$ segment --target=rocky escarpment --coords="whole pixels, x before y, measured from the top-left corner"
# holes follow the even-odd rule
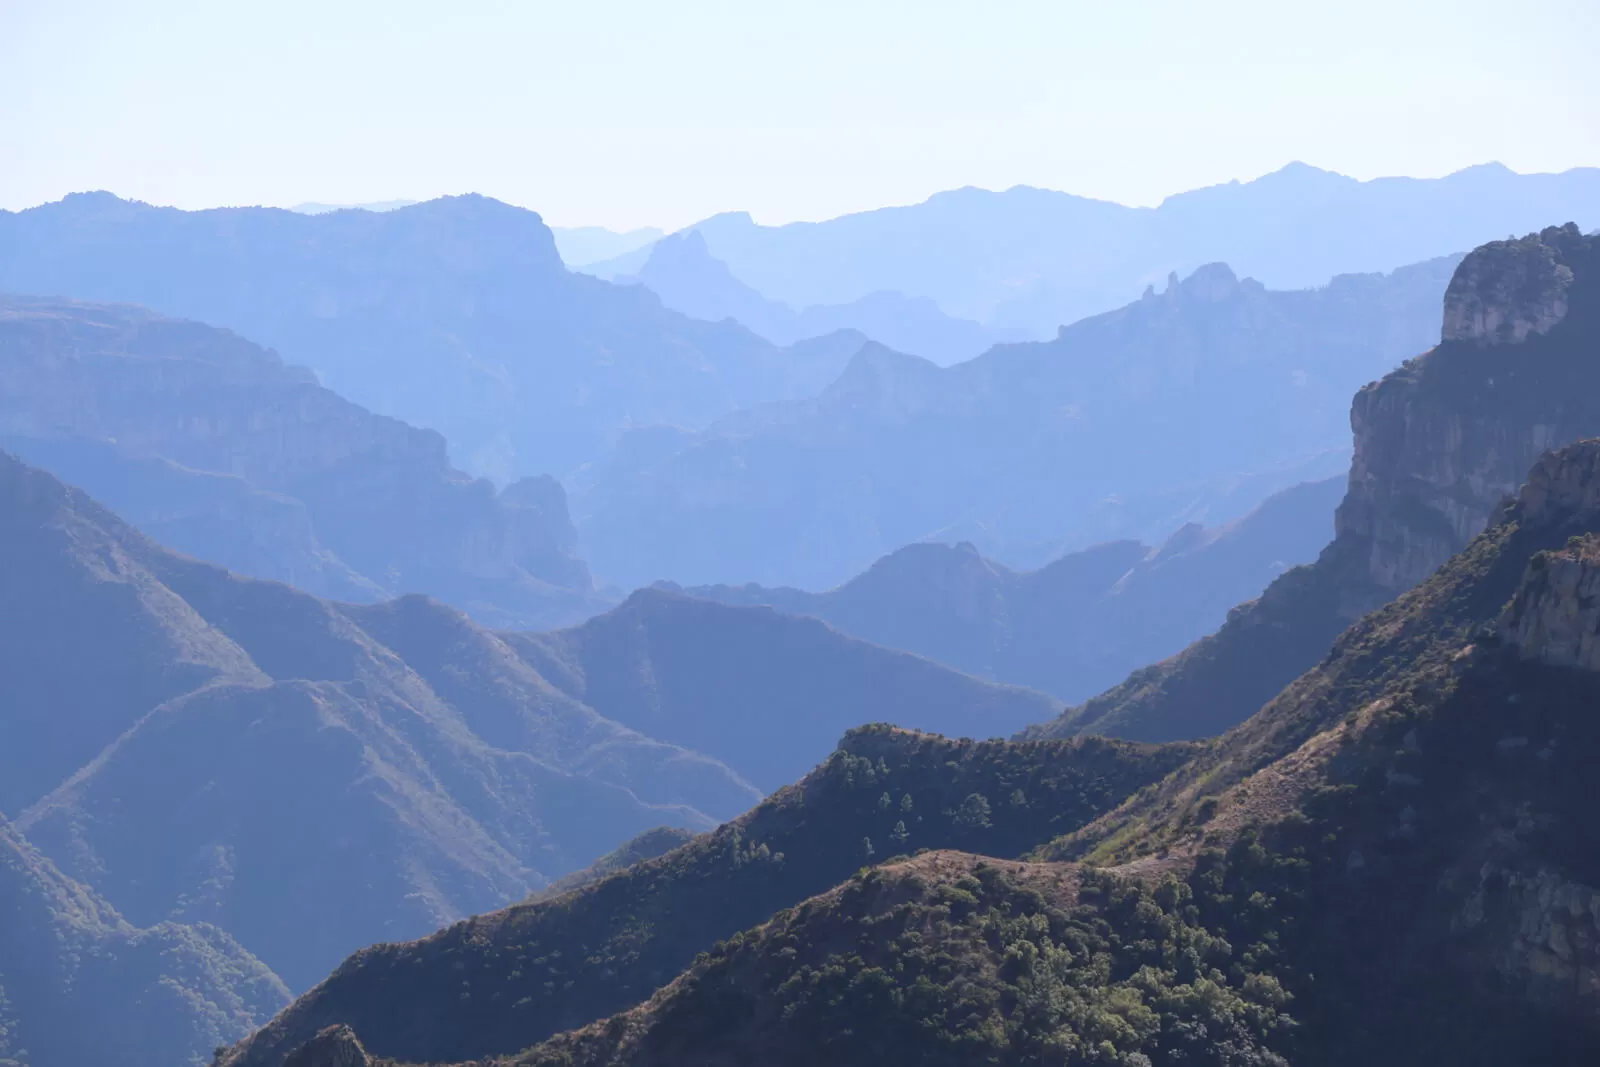
[[[1171,659],[1131,675],[1128,680],[1037,732],[1051,737],[1089,730],[1141,740],[1187,739],[1219,733],[1243,721],[1325,654],[1335,637],[1355,621],[1419,584],[1477,535],[1543,452],[1600,433],[1600,237],[1583,235],[1571,224],[1477,249],[1462,261],[1448,290],[1441,344],[1357,392],[1352,405],[1353,457],[1346,495],[1335,516],[1335,539],[1314,564],[1285,573],[1258,600],[1235,609],[1222,629]]]
[[[1350,604],[1352,618],[1414,586],[1482,530],[1501,498],[1515,491],[1527,469],[1543,452],[1600,431],[1600,354],[1592,327],[1600,283],[1596,265],[1598,240],[1570,225],[1483,246],[1462,260],[1446,293],[1441,345],[1357,393],[1351,409],[1354,449],[1348,493],[1336,516],[1336,534],[1361,561],[1372,591]]]
[[[1501,642],[1524,657],[1557,666],[1600,670],[1600,535],[1586,533],[1574,536],[1563,548],[1535,555],[1519,589],[1502,614],[1497,627]],[[1545,455],[1535,467],[1520,495],[1523,516],[1530,521],[1544,521],[1567,514],[1591,513],[1600,509],[1600,441],[1590,441]]]

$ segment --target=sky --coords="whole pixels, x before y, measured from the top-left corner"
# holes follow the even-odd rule
[[[1600,35],[1600,4],[1592,0],[1116,0],[922,0],[453,2],[400,0],[207,0],[0,0],[0,208],[17,210],[88,188],[185,208],[249,204],[352,203],[476,191],[540,211],[550,224],[679,227],[719,211],[745,210],[769,224],[918,201],[943,188],[1026,184],[1145,206],[1184,189],[1258,176],[1295,159],[1357,177],[1434,176],[1495,159],[1523,173],[1600,165],[1600,87],[1591,52]]]

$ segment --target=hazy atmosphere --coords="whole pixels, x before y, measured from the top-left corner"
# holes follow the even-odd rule
[[[1600,33],[1593,3],[682,3],[0,3],[0,574],[0,1067],[1569,1067],[1600,1049],[1600,718]]]
[[[771,4],[621,0],[593,4],[368,2],[251,4],[10,1],[0,42],[0,129],[17,162],[0,173],[0,206],[18,209],[91,187],[179,208],[418,199],[475,190],[540,212],[550,224],[677,228],[724,210],[746,210],[768,225],[915,202],[945,188],[1032,185],[1143,207],[1190,188],[1253,178],[1295,159],[1364,179],[1390,175],[1433,177],[1495,159],[1519,171],[1556,171],[1600,161],[1599,87],[1589,70],[1600,10],[1582,0],[1540,0],[1507,10],[1486,0],[1356,1],[1334,5],[1166,0],[1119,4],[1019,0],[980,7],[959,1]]]

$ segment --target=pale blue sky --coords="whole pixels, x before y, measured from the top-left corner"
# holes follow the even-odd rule
[[[1495,158],[1522,172],[1600,164],[1600,78],[1592,63],[1600,28],[1598,0],[1264,0],[1260,2],[825,0],[791,3],[625,0],[562,3],[110,0],[0,0],[0,207],[21,208],[91,187],[178,207],[364,201],[478,191],[540,210],[551,223],[679,226],[720,210],[745,209],[769,223],[915,201],[944,187],[1030,184],[1142,205],[1191,187],[1259,175],[1294,158],[1363,178],[1389,174],[1433,176]]]

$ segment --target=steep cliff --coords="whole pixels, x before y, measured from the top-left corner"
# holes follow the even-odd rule
[[[1545,450],[1600,432],[1600,238],[1584,236],[1571,224],[1476,249],[1459,266],[1445,297],[1445,340],[1355,395],[1351,417],[1355,446],[1346,496],[1335,516],[1335,538],[1314,564],[1285,574],[1256,601],[1236,609],[1220,631],[1068,713],[1044,734],[1091,730],[1148,740],[1197,737],[1220,732],[1246,718],[1298,674],[1312,666],[1346,625],[1420,582],[1482,530],[1499,502],[1519,485],[1530,466]]]

